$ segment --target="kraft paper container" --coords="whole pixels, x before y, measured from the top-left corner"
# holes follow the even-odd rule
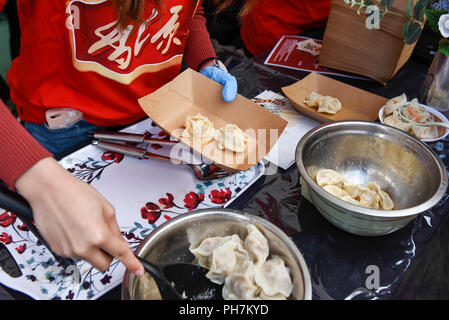
[[[222,97],[223,86],[193,70],[187,69],[174,79],[156,91],[140,99],[139,103],[148,116],[173,137],[180,140],[206,158],[231,171],[247,170],[255,165],[269,153],[287,125],[286,121],[241,95],[237,95],[236,99],[230,103],[225,102]],[[207,144],[202,145],[182,137],[186,116],[199,114],[209,118],[213,123],[215,130],[229,123],[235,124],[248,135],[248,146],[244,152],[238,153],[227,150],[218,149],[218,143],[214,140]]]
[[[407,45],[402,34],[404,24],[408,21],[406,17],[406,8],[408,0],[395,0],[391,10],[403,16],[388,14],[383,17],[380,23],[380,29],[366,29],[365,9],[358,16],[356,7],[352,8],[341,0],[333,0],[323,40],[319,62],[320,66],[341,70],[368,77],[384,84],[392,78],[409,59],[416,44]]]
[[[338,81],[317,73],[312,73],[303,79],[289,86],[281,88],[286,96],[292,103],[293,107],[298,111],[322,123],[328,123],[346,120],[377,121],[378,116],[378,112],[386,103],[388,99]],[[339,99],[342,104],[342,109],[334,115],[326,113],[317,113],[317,107],[309,107],[304,102],[311,92],[315,92],[325,96],[330,96]]]

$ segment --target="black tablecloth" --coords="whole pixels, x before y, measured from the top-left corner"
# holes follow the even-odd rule
[[[231,208],[242,210],[265,218],[277,225],[291,237],[302,253],[308,266],[312,281],[313,299],[449,299],[449,278],[445,267],[449,265],[449,250],[448,194],[431,210],[424,213],[402,229],[390,235],[378,237],[363,237],[352,235],[338,229],[325,220],[311,203],[301,197],[298,168],[294,165],[287,170],[280,169],[275,175],[263,176],[232,203]],[[270,90],[281,93],[282,87],[293,83],[306,76],[307,72],[299,72],[263,66],[265,55],[239,63],[231,71],[238,80],[240,94],[252,98],[264,90]],[[365,81],[333,77],[336,79],[386,97],[392,97],[405,93],[410,97],[416,97],[428,67],[412,59],[406,65],[388,85],[384,86],[373,81]],[[366,283],[371,273],[367,266],[379,267],[380,288],[370,290]],[[447,157],[449,141],[444,140],[432,146],[448,167],[449,161]],[[101,299],[120,299],[120,286],[104,295]],[[19,293],[8,290],[13,297],[19,299],[27,297]]]
[[[449,299],[449,278],[447,274],[449,226],[447,215],[449,206],[447,193],[435,207],[421,215],[402,229],[389,235],[378,237],[366,237],[356,236],[337,229],[323,218],[312,204],[302,197],[297,166],[293,165],[287,170],[279,170],[276,175],[263,177],[230,206],[263,217],[278,225],[291,237],[304,256],[312,279],[313,299]],[[267,89],[281,93],[281,88],[305,77],[309,73],[270,67],[263,65],[266,55],[241,63],[230,71],[238,78],[240,93],[250,98]],[[417,97],[422,82],[427,72],[428,66],[412,59],[400,71],[386,86],[373,81],[355,80],[334,76],[335,79],[389,98],[405,93],[411,98]],[[447,156],[449,143],[447,139],[431,145],[448,168],[449,162]],[[378,289],[370,289],[369,277],[372,271],[367,266],[378,266],[380,277],[380,285]]]

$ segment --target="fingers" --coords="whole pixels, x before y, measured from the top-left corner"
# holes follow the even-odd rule
[[[205,67],[200,73],[211,79],[224,86],[222,92],[223,99],[227,102],[232,102],[235,98],[237,94],[237,82],[234,76],[223,70],[219,68],[215,67]]]
[[[109,229],[110,235],[107,240],[104,244],[101,249],[105,252],[121,261],[127,268],[129,270],[137,276],[140,276],[144,274],[144,268],[138,260],[134,255],[131,250],[128,243],[123,239],[122,234],[117,223],[114,208],[107,202],[105,205],[104,213],[105,223]]]
[[[113,259],[113,257],[98,248],[94,249],[87,254],[85,259],[94,267],[102,272],[106,271],[109,267]]]
[[[121,261],[126,267],[129,271],[133,273],[137,276],[142,276],[144,273],[144,269],[142,265],[132,252],[128,244],[121,236],[119,237],[114,236],[103,246],[102,250]]]

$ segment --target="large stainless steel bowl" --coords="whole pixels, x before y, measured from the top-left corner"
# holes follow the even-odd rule
[[[290,271],[294,287],[292,295],[294,299],[305,300],[310,300],[312,296],[311,280],[306,263],[297,247],[285,233],[273,224],[262,218],[239,211],[224,209],[206,209],[184,214],[166,222],[160,226],[145,238],[135,253],[140,256],[154,263],[164,264],[185,262],[190,263],[195,259],[189,250],[189,246],[210,236],[222,236],[237,234],[242,238],[247,236],[246,224],[252,224],[257,225],[268,241],[270,252],[283,258]],[[139,278],[126,270],[122,287],[122,298],[126,300],[152,300],[161,298],[153,278],[147,274]]]
[[[403,131],[383,124],[359,121],[345,121],[320,126],[308,132],[298,143],[296,151],[296,162],[301,176],[305,183],[309,199],[329,222],[346,231],[357,235],[370,236],[383,235],[396,231],[404,226],[419,214],[434,206],[444,195],[447,187],[448,175],[444,165],[437,155],[425,144]],[[389,194],[396,207],[390,211],[371,209],[357,206],[342,200],[325,191],[314,180],[317,171],[324,168],[329,168],[341,173],[351,183],[365,185],[371,181],[377,182],[381,188]]]

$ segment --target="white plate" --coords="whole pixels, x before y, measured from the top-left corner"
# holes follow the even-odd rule
[[[435,116],[442,122],[449,123],[449,122],[448,118],[438,111],[433,108],[426,105],[420,104],[422,107]],[[449,133],[449,129],[446,128],[446,132],[437,138],[431,139],[420,139],[421,141],[426,142],[434,142],[445,138]],[[382,124],[385,122],[383,122],[384,110],[385,106],[379,110],[379,111],[378,115],[379,119]],[[440,127],[443,128],[444,130],[444,127]]]

